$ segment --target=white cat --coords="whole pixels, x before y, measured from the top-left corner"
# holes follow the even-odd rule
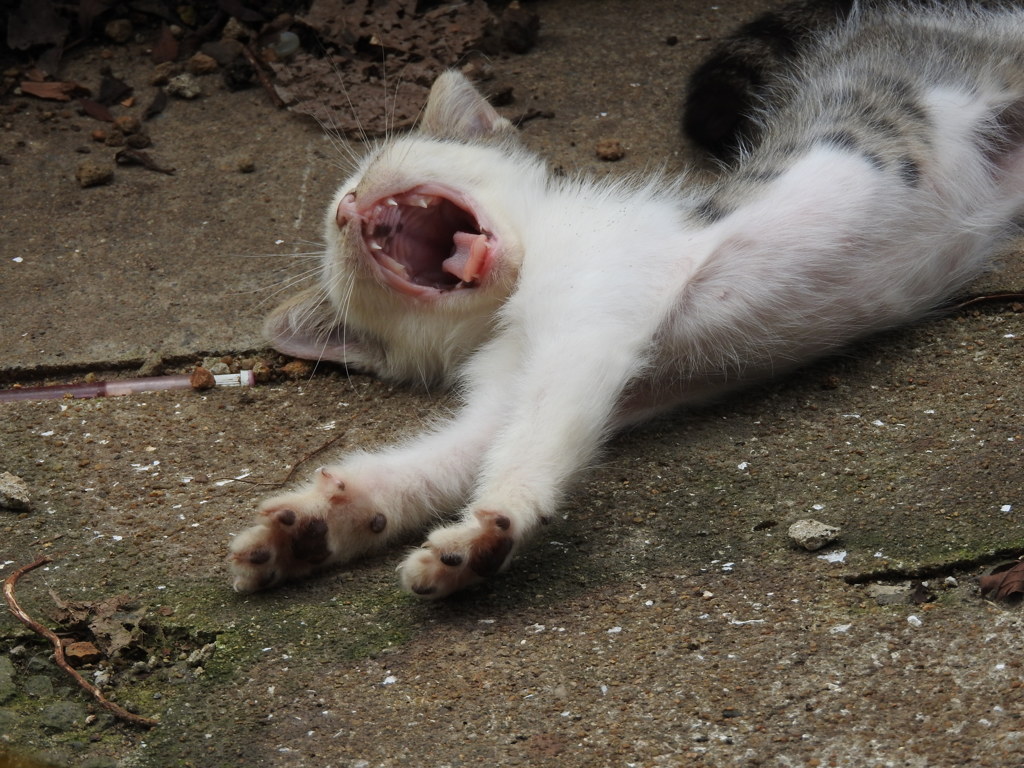
[[[761,141],[712,187],[659,177],[609,182],[558,178],[518,142],[513,128],[456,72],[441,76],[431,92],[419,130],[372,150],[329,205],[321,284],[276,310],[268,326],[275,347],[295,356],[338,361],[392,379],[456,384],[464,402],[458,414],[428,433],[381,453],[357,453],[319,471],[305,487],[264,501],[258,523],[235,537],[230,546],[235,590],[258,590],[370,552],[424,530],[437,516],[459,511],[455,522],[435,528],[399,567],[402,586],[419,596],[441,597],[500,571],[556,510],[568,484],[616,428],[792,367],[866,334],[918,319],[988,266],[991,251],[1024,203],[1024,13],[896,10],[853,15],[842,28],[814,42],[762,113]]]

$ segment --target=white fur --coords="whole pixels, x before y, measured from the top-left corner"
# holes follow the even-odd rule
[[[364,553],[426,527],[433,516],[463,509],[456,523],[436,529],[400,566],[402,585],[417,593],[441,597],[503,567],[557,507],[569,482],[615,427],[794,366],[863,335],[919,318],[985,268],[994,244],[1024,204],[1024,176],[1018,147],[995,149],[983,138],[999,130],[994,116],[1007,105],[1024,103],[1024,76],[995,88],[938,83],[922,95],[933,131],[933,151],[920,159],[920,178],[913,186],[856,151],[811,140],[769,181],[754,189],[725,190],[732,209],[709,224],[697,214],[699,200],[710,191],[659,178],[615,183],[550,178],[541,162],[513,142],[507,125],[457,74],[447,74],[435,86],[421,133],[395,140],[372,153],[339,192],[328,213],[324,292],[311,292],[276,314],[271,331],[284,350],[304,349],[405,380],[458,380],[465,405],[451,420],[404,445],[378,453],[352,455],[295,493],[266,501],[261,522],[231,544],[236,589],[252,590]],[[360,256],[358,227],[337,227],[333,213],[347,192],[374,199],[430,182],[456,187],[484,211],[501,244],[501,260],[485,285],[424,303],[384,288]],[[933,18],[930,24],[981,29],[1024,42],[1021,14]],[[326,519],[329,556],[315,563],[293,562],[289,548],[309,520]],[[377,514],[387,519],[382,531],[369,524]]]

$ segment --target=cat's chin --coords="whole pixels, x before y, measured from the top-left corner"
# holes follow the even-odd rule
[[[431,183],[390,193],[364,204],[354,193],[346,194],[339,202],[336,213],[336,224],[340,230],[359,226],[359,233],[350,232],[350,239],[361,244],[363,255],[383,284],[400,293],[424,300],[431,300],[479,288],[485,282],[500,253],[499,239],[475,204],[463,194],[451,188]]]

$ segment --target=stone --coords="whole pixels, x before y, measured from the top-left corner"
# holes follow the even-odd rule
[[[192,100],[198,98],[202,93],[202,88],[199,81],[194,75],[187,73],[183,73],[170,78],[167,85],[167,91],[170,95],[187,100]]]
[[[75,177],[81,187],[86,188],[105,185],[111,182],[114,177],[114,168],[108,164],[98,162],[91,160],[86,160],[76,168]]]
[[[93,643],[86,641],[69,643],[64,649],[65,657],[72,666],[76,667],[96,662],[102,659],[103,655],[100,651]]]
[[[840,533],[840,528],[812,519],[805,519],[794,522],[788,529],[788,535],[792,541],[808,551],[815,551],[836,540]]]
[[[219,65],[215,58],[202,52],[196,52],[186,63],[187,71],[192,74],[200,76],[214,72],[218,69]]]
[[[131,21],[125,18],[111,20],[105,25],[104,30],[105,35],[111,40],[117,43],[126,43],[130,41],[134,33],[134,27]]]
[[[16,690],[14,679],[14,665],[8,657],[4,656],[0,658],[0,705],[15,696]]]
[[[70,730],[84,723],[87,714],[84,706],[78,703],[69,701],[63,701],[44,706],[39,715],[41,725],[45,727],[60,731]]]
[[[37,675],[29,675],[24,682],[24,687],[25,693],[36,698],[45,699],[53,696],[53,684],[51,678],[47,675]]]
[[[620,141],[616,139],[604,139],[597,142],[595,148],[595,152],[598,158],[605,161],[616,161],[622,159],[625,155],[625,149]]]
[[[869,584],[866,589],[867,594],[875,600],[878,605],[899,605],[910,604],[912,601],[912,587],[908,584],[900,584],[896,585],[886,584]]]
[[[27,484],[19,477],[8,472],[2,472],[0,476],[0,507],[17,511],[24,511],[30,508],[30,498]]]

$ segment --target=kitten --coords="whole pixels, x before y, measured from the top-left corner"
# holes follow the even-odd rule
[[[321,283],[276,310],[267,326],[275,347],[293,356],[335,360],[392,379],[458,384],[464,402],[456,416],[420,437],[379,453],[358,452],[322,469],[304,486],[262,502],[257,524],[233,538],[230,560],[236,590],[253,591],[364,555],[426,529],[438,514],[458,513],[457,521],[436,528],[399,566],[402,587],[418,595],[438,598],[498,573],[551,517],[568,485],[615,429],[750,381],[776,374],[867,334],[918,319],[988,266],[991,251],[1024,203],[1024,13],[934,10],[854,12],[839,29],[820,38],[772,90],[777,106],[762,128],[761,144],[710,186],[659,177],[615,182],[558,178],[518,142],[513,129],[459,73],[446,73],[434,84],[418,131],[371,150],[328,207]]]

